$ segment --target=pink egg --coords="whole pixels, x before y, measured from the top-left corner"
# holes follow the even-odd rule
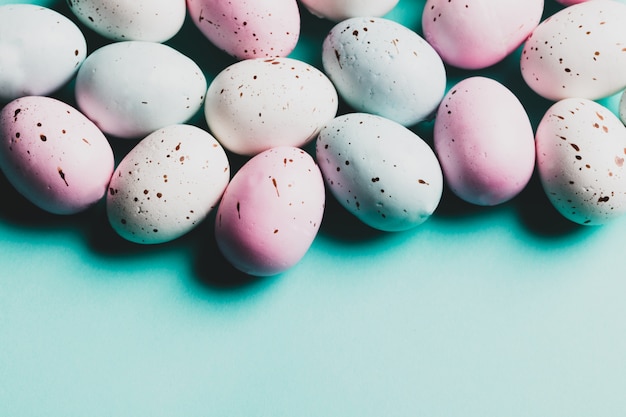
[[[319,229],[322,219],[325,202],[325,192],[322,174],[311,156],[299,148],[284,146],[270,149],[258,154],[249,160],[235,175],[227,187],[217,211],[215,233],[217,245],[227,260],[240,270],[251,275],[262,276],[274,275],[283,272],[297,264],[309,249]]]
[[[42,209],[55,214],[72,214],[85,210],[103,198],[114,168],[114,159],[112,149],[107,139],[95,124],[77,110],[65,103],[52,98],[41,96],[27,96],[13,101],[6,105],[0,114],[0,167],[9,181],[23,196]]]
[[[465,69],[478,69],[488,67],[502,60],[520,46],[540,21],[543,12],[544,0],[481,0],[469,1],[427,0],[422,18],[423,33],[426,39],[448,64]]]
[[[187,0],[187,6],[191,19],[200,30],[213,44],[235,57],[241,59],[286,56],[294,49],[300,35],[300,15],[296,0],[276,0],[268,1],[234,0],[227,1],[217,0]]]
[[[517,97],[503,85],[496,81],[488,78],[476,76],[466,79],[453,86],[444,98],[436,116],[434,127],[434,146],[444,173],[444,178],[452,191],[461,198],[473,204],[489,206],[502,203],[515,197],[528,183],[534,169],[535,155],[534,134],[528,115]]]

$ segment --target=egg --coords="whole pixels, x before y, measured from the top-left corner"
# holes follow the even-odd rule
[[[313,139],[324,124],[335,117],[338,107],[338,95],[332,83],[324,73],[311,65],[299,60],[288,58],[276,58],[264,59],[259,58],[240,61],[229,66],[216,76],[209,86],[205,101],[204,110],[207,123],[211,131],[224,147],[235,153],[250,156],[273,147],[282,146],[302,147]]]
[[[249,159],[234,176],[227,187],[216,213],[215,236],[219,250],[234,267],[252,276],[266,276],[279,274],[293,267],[305,256],[318,232],[323,216],[325,201],[325,190],[321,173],[313,158],[305,151],[296,147],[280,146],[262,152]]]
[[[213,136],[201,128],[191,125],[179,124],[165,127],[152,133],[137,143],[118,165],[111,179],[106,198],[106,206],[109,223],[120,236],[135,243],[148,244],[164,243],[181,237],[199,225],[216,206],[230,179],[230,165],[225,151]]]
[[[0,113],[0,168],[10,183],[28,200],[43,210],[55,214],[73,214],[86,210],[103,198],[114,168],[114,157],[112,149],[105,135],[86,117],[70,105],[53,98],[42,96],[25,96],[12,101],[5,106]]]
[[[0,103],[6,103],[19,97],[33,95],[47,95],[55,92],[70,81],[87,55],[86,39],[78,26],[66,17],[51,9],[28,4],[9,4],[0,7]]]
[[[547,99],[555,101],[566,98],[584,98],[595,100],[610,96],[626,88],[626,32],[623,25],[626,20],[626,5],[613,0],[594,0],[570,6],[557,12],[537,26],[523,47],[521,61],[521,72],[524,80],[533,91]]]
[[[455,195],[466,201],[476,205],[491,206],[503,203],[513,198],[523,190],[531,178],[535,163],[534,132],[527,113],[518,98],[506,87],[498,81],[482,76],[471,76],[453,85],[444,98],[438,110],[433,129],[434,147],[441,164],[446,182]]]
[[[432,116],[445,93],[446,81],[446,72],[443,62],[435,50],[415,32],[397,22],[383,18],[355,17],[340,22],[331,29],[323,41],[322,56],[323,68],[337,89],[339,94],[355,111],[375,114],[395,121],[406,126],[413,125]]]
[[[192,21],[211,43],[233,56],[239,59],[286,56],[292,52],[298,41],[300,33],[300,14],[296,0],[281,0],[263,1],[241,0],[218,1],[214,0],[187,0],[187,6]]]
[[[578,98],[569,98],[558,101],[549,108],[539,123],[536,134],[537,169],[541,183],[550,202],[565,218],[582,225],[602,225],[626,213],[626,171],[624,164],[626,157],[626,128],[614,113],[596,102]]]
[[[349,18],[362,16],[375,17],[380,17],[388,13],[398,4],[398,0],[301,0],[301,2],[309,12],[321,18],[326,18],[333,21],[338,22]]]
[[[116,41],[131,40],[137,40],[157,42],[163,42],[168,40],[178,33],[182,27],[186,16],[186,4],[184,0],[67,0],[70,11],[87,27],[102,36]]]
[[[87,57],[77,74],[75,89],[76,102],[80,110],[98,125],[105,133],[120,138],[137,139],[165,126],[187,122],[202,106],[207,88],[207,81],[202,71],[194,61],[171,47],[160,43],[140,41],[126,41],[108,44],[96,50]]]
[[[422,17],[422,26],[425,38],[441,56],[444,62],[457,67],[467,69],[482,69],[500,62],[522,44],[542,18],[544,0],[483,0],[468,2],[441,0],[427,0]]]
[[[382,117],[365,113],[349,113],[338,117],[322,128],[316,141],[316,158],[321,169],[326,186],[341,205],[365,224],[376,229],[390,232],[408,230],[421,224],[433,214],[442,197],[443,179],[441,167],[433,151],[426,142],[410,130],[398,123]]]

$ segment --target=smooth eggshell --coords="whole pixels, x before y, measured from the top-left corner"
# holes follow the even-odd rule
[[[521,70],[523,78],[530,88],[543,97],[555,101],[566,98],[584,98],[595,100],[613,95],[626,87],[626,31],[623,26],[626,21],[626,5],[613,0],[594,0],[570,6],[557,12],[537,26],[524,46],[521,59]]]
[[[322,176],[318,167],[310,155],[301,149],[292,147],[276,147],[263,152],[253,157],[234,175],[225,192],[216,214],[215,236],[219,249],[230,263],[247,274],[258,276],[274,275],[285,271],[294,266],[302,259],[310,247],[319,229],[323,215],[325,200],[325,191]]]
[[[436,116],[433,134],[434,138],[434,146],[442,167],[446,181],[452,191],[459,197],[473,204],[491,206],[508,201],[521,192],[530,180],[535,164],[534,132],[528,116],[522,104],[510,90],[496,80],[480,76],[474,76],[462,80],[451,88],[444,98]]]
[[[335,85],[341,97],[356,111],[375,114],[388,118],[406,126],[413,125],[426,119],[433,114],[445,93],[446,81],[446,72],[442,60],[432,47],[416,33],[395,21],[383,18],[354,17],[336,24],[327,35],[323,43],[322,57],[324,70]]]
[[[443,178],[441,168],[434,153],[427,143],[410,130],[394,121],[366,113],[350,113],[338,117],[328,124],[321,130],[316,143],[316,156],[327,187],[342,206],[364,223],[375,229],[392,232],[410,229],[421,224],[431,216],[440,202],[443,189]]]
[[[522,44],[540,21],[543,13],[544,0],[489,0],[467,1],[427,0],[422,17],[422,26],[425,38],[448,64],[465,69],[480,69],[493,65],[502,60]]]
[[[193,22],[212,43],[229,54],[239,59],[285,56],[289,55],[295,47],[300,35],[300,16],[297,0],[279,0],[263,1],[241,0],[187,0],[188,11]]]
[[[116,41],[135,40],[162,42],[168,40],[178,33],[182,27],[186,16],[186,4],[184,0],[67,0],[68,7],[74,15],[87,27],[102,36]]]
[[[27,96],[15,100],[7,104],[0,114],[0,167],[16,190],[38,207],[54,214],[74,214],[85,210],[103,198],[114,168],[114,156],[110,144],[98,127],[77,110],[67,104],[56,99],[42,96]]]
[[[548,109],[538,126],[536,134],[537,166],[540,180],[547,196],[556,209],[567,219],[583,225],[601,225],[626,213],[626,171],[624,164],[626,157],[626,128],[613,112],[598,103],[585,99],[569,98],[557,102]]]
[[[202,71],[194,61],[171,47],[160,43],[137,41],[126,41],[108,44],[98,49],[89,55],[81,67],[76,78],[75,94],[78,107],[106,133],[121,138],[141,138],[158,129],[173,124],[185,123],[201,108],[207,88],[207,82]]]
[[[156,244],[173,240],[189,232],[204,220],[219,200],[230,178],[230,165],[224,150],[214,137],[204,130],[191,125],[180,124],[165,127],[154,132],[143,139],[122,159],[112,177],[106,199],[107,214],[110,224],[120,236],[135,243]]]
[[[70,81],[86,57],[87,49],[86,39],[78,26],[66,17],[51,9],[28,4],[8,4],[0,7],[0,103],[5,103],[19,97],[31,95],[46,95],[54,92]]]
[[[206,96],[204,110],[207,122],[211,131],[224,147],[235,153],[246,155],[253,155],[273,147],[282,146],[302,147],[316,136],[322,126],[336,115],[338,106],[338,97],[334,86],[324,73],[303,61],[287,58],[258,59],[240,61],[228,67],[216,76],[210,85]]]
[[[317,16],[322,18],[326,18],[333,21],[338,22],[349,18],[362,16],[373,17],[380,17],[388,13],[398,4],[398,0],[301,0],[301,3],[306,7],[308,11]]]

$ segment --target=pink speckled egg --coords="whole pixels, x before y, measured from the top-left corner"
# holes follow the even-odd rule
[[[44,210],[56,214],[72,214],[85,210],[100,200],[104,195],[114,168],[114,160],[112,148],[104,135],[95,124],[77,110],[65,103],[52,98],[41,96],[27,96],[15,100],[6,105],[0,114],[0,167],[9,181],[20,193],[34,204]]]
[[[550,100],[556,101],[566,98],[586,98],[592,100],[604,98],[615,94],[626,87],[626,31],[623,26],[626,21],[626,5],[614,0],[594,0],[570,6],[558,11],[537,26],[524,46],[520,64],[523,78],[530,88],[540,95]]]
[[[215,45],[229,54],[239,59],[286,56],[294,49],[300,35],[300,15],[296,0],[253,1],[249,0],[187,0],[187,6],[191,19],[204,35]]]
[[[522,191],[530,180],[534,168],[535,158],[534,133],[528,116],[522,104],[512,92],[499,82],[485,77],[475,76],[463,80],[451,88],[444,98],[436,116],[434,127],[434,146],[444,173],[444,177],[451,190],[459,197],[473,204],[491,206],[510,200]]]
[[[312,157],[302,149],[286,146],[282,146],[267,150],[253,157],[236,173],[227,187],[216,214],[215,235],[218,246],[225,258],[240,270],[250,275],[261,276],[274,275],[283,272],[297,264],[309,249],[319,229],[322,219],[325,202],[325,191],[321,172]]]
[[[441,56],[445,63],[461,68],[470,69],[485,68],[502,60],[522,44],[541,19],[544,4],[544,0],[483,0],[467,1],[427,0],[422,17],[422,25],[425,38]]]

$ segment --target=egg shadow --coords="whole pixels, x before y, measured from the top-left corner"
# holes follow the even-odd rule
[[[529,232],[536,236],[548,239],[562,237],[579,233],[587,229],[587,226],[583,226],[575,223],[567,219],[559,213],[549,200],[544,191],[536,170],[529,182],[522,192],[516,197],[514,206],[522,223]]]

